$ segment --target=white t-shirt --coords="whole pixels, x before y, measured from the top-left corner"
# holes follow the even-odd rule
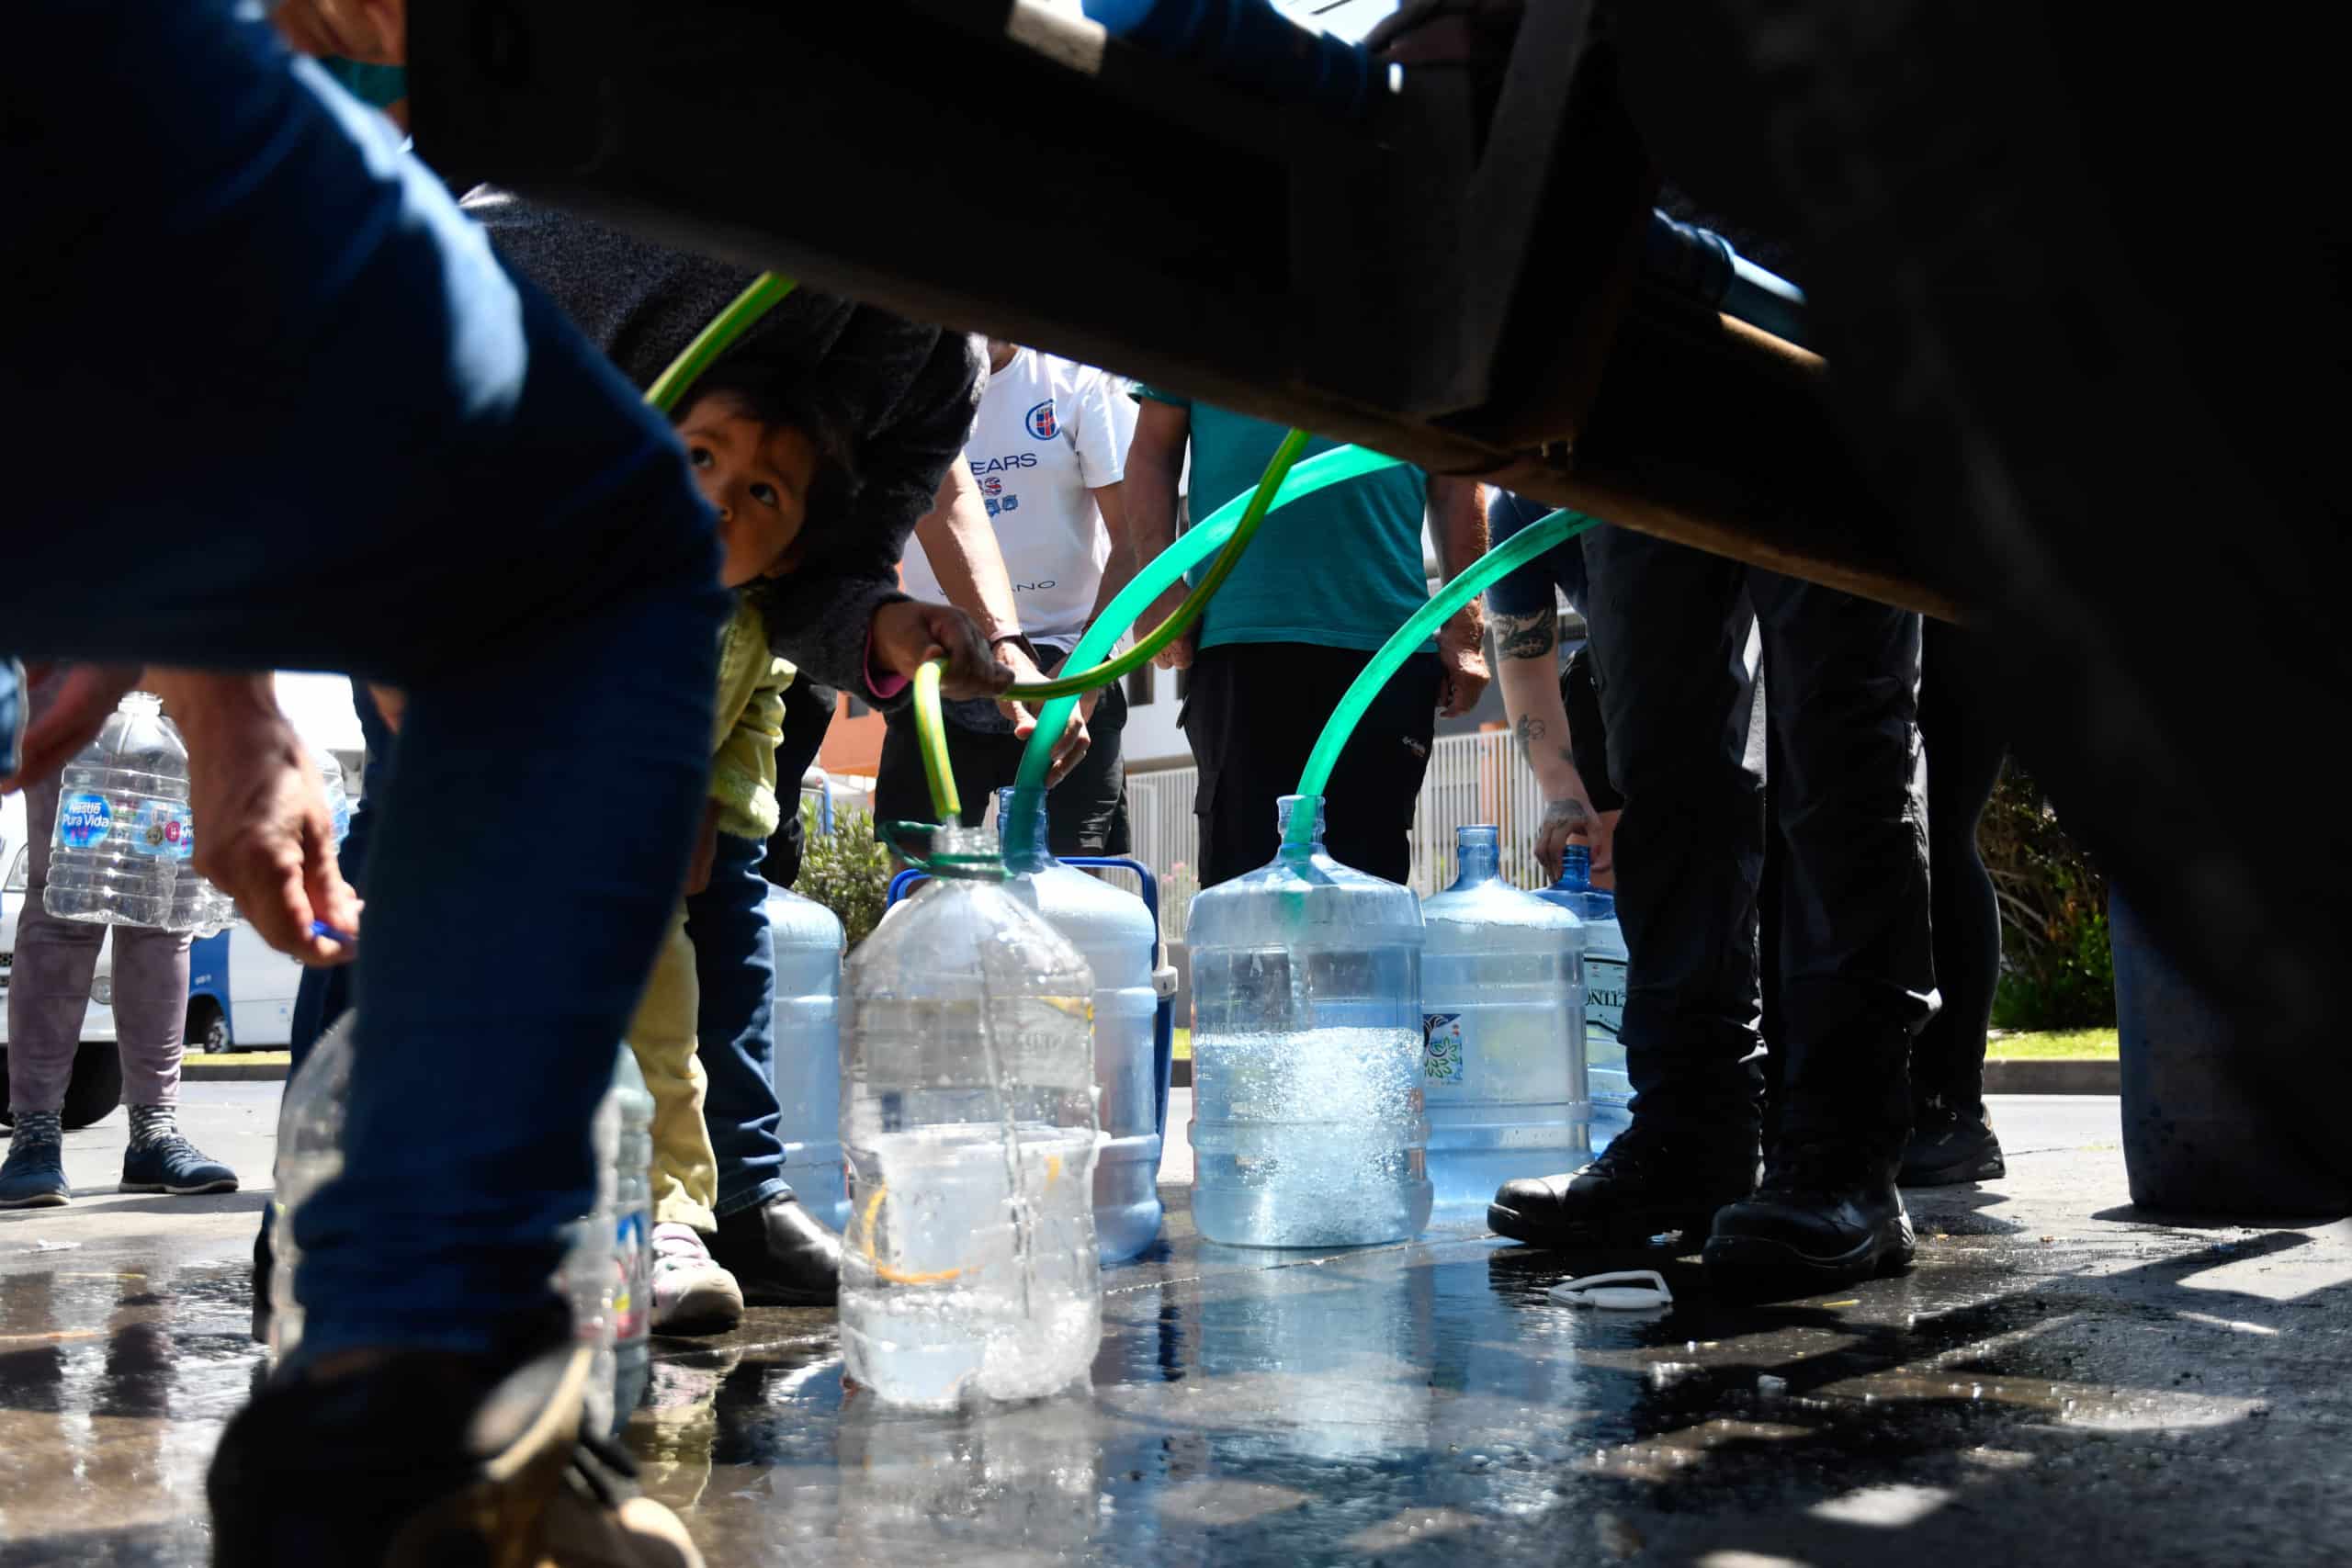
[[[1079,639],[1091,615],[1110,549],[1109,536],[1091,491],[1120,481],[1136,420],[1135,403],[1109,373],[1023,347],[1001,371],[991,371],[966,453],[990,517],[1012,583],[1022,629],[1035,644],[1068,650]],[[945,597],[919,542],[910,539],[900,567],[903,587],[916,598],[942,601]]]

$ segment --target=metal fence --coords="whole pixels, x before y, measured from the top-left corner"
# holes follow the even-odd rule
[[[1495,822],[1501,829],[1502,869],[1508,881],[1531,889],[1544,885],[1531,843],[1544,811],[1541,792],[1507,731],[1442,737],[1435,743],[1417,805],[1411,837],[1411,886],[1425,896],[1448,885],[1455,874],[1454,829],[1466,825]],[[1182,941],[1191,896],[1198,890],[1199,841],[1193,806],[1198,770],[1187,767],[1127,774],[1128,808],[1135,856],[1152,868],[1162,886],[1161,925],[1166,940]],[[1344,779],[1334,779],[1333,789],[1344,788]]]

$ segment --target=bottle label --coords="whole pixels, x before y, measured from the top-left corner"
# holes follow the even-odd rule
[[[133,818],[129,845],[134,852],[175,860],[185,859],[193,852],[186,807],[177,802],[149,800],[141,802]]]
[[[1619,1036],[1626,989],[1626,964],[1622,960],[1586,955],[1587,997],[1586,1018],[1589,1031],[1614,1042]]]
[[[79,791],[65,796],[60,803],[57,831],[59,842],[69,848],[86,849],[101,843],[107,836],[111,818],[109,807],[102,795],[89,791]]]
[[[1462,1014],[1455,1013],[1434,1013],[1424,1015],[1424,1079],[1429,1084],[1449,1084],[1462,1081],[1464,1072],[1464,1038]]]

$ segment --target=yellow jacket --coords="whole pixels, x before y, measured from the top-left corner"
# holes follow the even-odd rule
[[[797,675],[793,665],[772,655],[763,617],[755,607],[739,595],[733,614],[721,631],[710,796],[719,805],[718,831],[764,840],[781,825],[775,756],[781,739],[784,692]]]

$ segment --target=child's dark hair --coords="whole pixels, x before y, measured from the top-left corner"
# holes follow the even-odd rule
[[[724,394],[741,404],[751,417],[765,426],[789,426],[800,431],[815,445],[820,460],[806,506],[804,537],[834,525],[854,501],[860,485],[850,433],[821,401],[803,367],[751,354],[729,354],[702,375],[677,406],[673,420],[683,420],[701,400]]]

